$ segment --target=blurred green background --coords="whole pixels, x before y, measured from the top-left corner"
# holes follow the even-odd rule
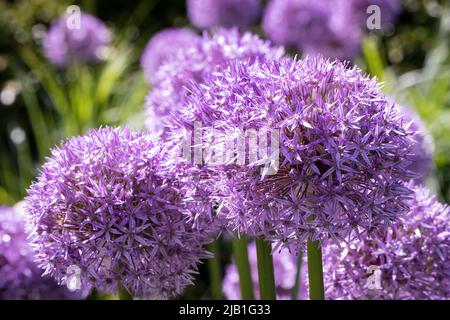
[[[10,1],[0,0],[0,204],[13,204],[23,199],[27,188],[36,175],[50,148],[66,137],[82,133],[88,129],[102,125],[128,125],[133,128],[143,128],[144,108],[144,98],[150,88],[144,80],[139,63],[140,56],[145,45],[154,33],[167,27],[191,26],[186,17],[184,0],[150,0],[136,1],[114,0],[81,1],[49,0]],[[369,33],[363,43],[361,54],[355,63],[384,82],[383,90],[402,104],[416,109],[425,122],[427,129],[434,138],[435,170],[428,183],[443,201],[450,202],[450,7],[448,0],[403,0],[404,9],[394,29],[384,33]],[[42,53],[41,41],[51,21],[62,15],[70,4],[76,4],[84,11],[95,15],[105,22],[113,33],[113,41],[105,62],[86,66],[78,66],[63,70],[53,67]],[[185,297],[202,296],[206,290],[200,276],[199,283],[187,291]],[[228,247],[223,246],[223,259],[228,260]],[[259,26],[252,31],[262,34]]]

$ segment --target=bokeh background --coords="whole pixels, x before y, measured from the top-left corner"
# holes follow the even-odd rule
[[[0,1],[0,204],[13,205],[23,199],[27,188],[36,175],[50,148],[66,137],[83,133],[88,129],[104,125],[127,125],[132,128],[144,128],[144,99],[150,88],[143,76],[139,61],[143,49],[153,34],[167,27],[189,27],[196,30],[187,18],[184,0],[150,0],[134,1],[116,0],[56,1],[44,0]],[[382,31],[367,31],[363,41],[361,53],[354,63],[383,82],[383,91],[401,104],[416,110],[422,118],[431,137],[434,150],[434,170],[427,183],[442,201],[449,203],[450,195],[450,4],[448,0],[404,0],[402,13],[392,27]],[[93,14],[105,22],[113,34],[112,43],[104,53],[105,62],[90,65],[80,65],[62,70],[53,66],[43,54],[42,39],[51,22],[65,13],[68,5],[76,4],[85,12]],[[190,286],[183,298],[208,297],[211,291],[207,286],[206,268],[202,267],[195,287]],[[224,265],[229,261],[229,246],[223,245],[221,258]],[[257,25],[251,30],[265,37],[261,27]]]

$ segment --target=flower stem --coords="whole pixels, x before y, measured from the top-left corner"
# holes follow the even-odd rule
[[[208,251],[214,254],[213,258],[207,260],[208,266],[208,270],[211,287],[211,291],[213,299],[218,300],[222,300],[223,298],[221,287],[221,279],[222,275],[220,259],[220,253],[219,248],[218,241],[215,241],[207,246]]]
[[[258,237],[256,240],[257,251],[258,265],[258,270],[259,282],[260,294],[261,300],[275,300],[276,296],[274,274],[272,255],[272,250],[271,243],[267,241],[262,237]]]
[[[301,276],[302,265],[303,259],[303,252],[301,251],[298,252],[297,261],[297,266],[296,274],[295,283],[291,293],[291,300],[297,300],[301,282],[302,281]]]
[[[235,260],[239,275],[239,282],[241,293],[241,300],[254,300],[253,281],[252,281],[250,265],[248,257],[248,247],[247,249],[248,242],[246,238],[242,236],[243,237],[237,238],[233,238],[232,243],[233,251]]]
[[[310,300],[324,300],[324,288],[323,279],[322,258],[322,254],[320,246],[318,241],[313,241],[309,238],[307,245],[308,267],[309,288],[310,292]]]
[[[119,282],[118,287],[118,294],[119,300],[133,300],[133,298]]]
[[[369,73],[373,76],[376,76],[378,79],[378,81],[383,81],[383,76],[385,67],[383,61],[382,57],[380,53],[380,49],[379,44],[376,37],[372,36],[368,36],[363,39],[362,44],[362,50],[363,56],[368,68]]]

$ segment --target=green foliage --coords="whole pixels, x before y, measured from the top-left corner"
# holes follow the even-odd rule
[[[429,132],[434,139],[435,180],[430,182],[430,186],[437,190],[442,199],[449,202],[450,196],[450,142],[448,138],[450,134],[450,58],[449,54],[450,42],[450,27],[448,23],[450,19],[450,8],[442,7],[440,22],[432,40],[437,44],[425,54],[423,67],[398,75],[393,71],[396,66],[387,66],[381,48],[381,44],[378,38],[370,36],[363,40],[363,47],[364,63],[368,72],[383,82],[383,90],[401,104],[415,109],[424,121]]]
[[[91,128],[107,125],[117,126],[126,125],[136,128],[143,128],[143,108],[144,98],[149,89],[139,69],[138,62],[139,52],[129,42],[120,38],[109,49],[106,61],[95,65],[73,65],[65,69],[57,69],[48,62],[33,43],[22,45],[17,52],[17,59],[12,59],[10,68],[15,78],[22,83],[18,102],[24,107],[29,125],[27,139],[19,144],[13,144],[7,136],[5,145],[1,148],[7,155],[9,149],[11,157],[1,157],[0,178],[0,202],[9,204],[19,201],[24,195],[26,189],[36,174],[39,165],[49,153],[49,149],[67,137],[80,134]],[[7,134],[15,128],[8,123],[6,133]],[[19,185],[15,176],[19,177]],[[33,83],[32,78],[38,80]]]

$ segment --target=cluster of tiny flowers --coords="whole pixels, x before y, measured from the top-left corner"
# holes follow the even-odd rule
[[[69,267],[75,266],[79,268],[82,288],[95,288],[102,292],[115,293],[119,283],[134,296],[168,298],[180,294],[186,286],[191,283],[200,259],[210,255],[201,247],[210,240],[210,231],[199,227],[211,224],[202,220],[202,210],[211,216],[209,195],[194,188],[198,183],[192,178],[200,175],[183,174],[188,181],[179,181],[173,174],[173,170],[182,176],[183,170],[164,162],[166,153],[163,146],[158,145],[154,136],[144,132],[133,132],[126,128],[106,128],[89,131],[86,135],[69,139],[59,147],[52,150],[52,156],[47,159],[37,180],[31,185],[26,199],[28,216],[28,232],[39,262],[45,273],[54,277],[61,282],[66,280]]]
[[[275,174],[265,175],[261,173],[262,167],[267,168],[271,163],[251,163],[247,158],[244,166],[231,161],[209,167],[223,173],[220,180],[215,183],[216,192],[221,198],[219,212],[227,221],[227,229],[254,236],[264,235],[266,239],[280,242],[285,245],[303,245],[306,238],[344,240],[354,232],[366,231],[370,233],[384,230],[409,208],[405,203],[412,191],[403,184],[416,176],[407,168],[411,163],[412,135],[401,117],[400,109],[380,92],[376,79],[369,78],[356,67],[351,68],[341,62],[316,57],[295,61],[287,60],[256,63],[232,62],[219,69],[207,80],[200,84],[193,84],[184,107],[177,112],[170,123],[171,132],[192,128],[195,121],[200,121],[204,127],[211,127],[226,133],[235,130],[275,130],[279,132],[279,169]],[[245,150],[252,148],[246,139]]]
[[[411,151],[412,157],[412,162],[409,169],[417,174],[416,182],[424,182],[431,172],[433,168],[433,158],[434,144],[431,135],[426,131],[425,125],[418,114],[410,108],[402,107],[401,110],[405,123],[410,123],[410,128],[414,133],[413,138],[415,142]]]
[[[317,1],[301,0],[271,0],[265,11],[263,21],[263,28],[268,37],[277,44],[295,48],[306,54],[315,54],[319,53],[331,58],[348,59],[353,59],[359,52],[362,33],[353,12],[351,2],[347,0],[321,0]]]
[[[78,22],[75,17],[70,15],[65,15],[53,23],[46,35],[43,41],[44,49],[46,55],[52,63],[58,66],[64,66],[74,62],[83,63],[93,61],[98,61],[101,57],[101,50],[111,41],[111,35],[104,23],[95,17],[81,12]]]
[[[226,62],[234,60],[248,60],[255,61],[259,59],[280,59],[284,54],[283,49],[271,46],[268,41],[263,40],[257,36],[250,33],[241,34],[238,30],[234,29],[229,30],[221,29],[211,35],[204,33],[203,38],[193,46],[179,51],[162,65],[158,70],[155,76],[156,85],[149,94],[146,100],[147,108],[146,127],[153,132],[164,133],[165,123],[168,116],[179,108],[183,104],[192,83],[201,83],[209,75]]]
[[[187,9],[189,18],[194,25],[202,29],[205,29],[217,27],[248,27],[256,23],[260,15],[261,9],[261,0],[187,0]]]
[[[289,300],[293,298],[293,290],[297,284],[296,299],[302,300],[307,299],[307,281],[306,264],[303,262],[298,274],[298,259],[296,255],[292,254],[285,248],[280,251],[273,251],[273,258],[276,295],[278,300]],[[223,281],[222,286],[225,297],[230,300],[237,300],[241,299],[241,294],[239,284],[239,276],[236,264],[234,263],[227,267]],[[257,255],[255,243],[251,243],[248,248],[248,254],[252,277],[255,299],[259,299],[259,289]]]
[[[171,141],[166,141],[163,143],[164,149],[164,160],[161,164],[161,172],[165,177],[169,177],[178,187],[178,192],[183,199],[183,207],[179,210],[184,216],[192,228],[205,236],[203,242],[207,242],[220,236],[222,231],[226,231],[226,217],[219,213],[220,197],[216,195],[214,185],[221,175],[207,166],[194,166],[180,157],[180,145]]]
[[[159,67],[168,59],[172,56],[175,55],[178,50],[187,48],[194,45],[200,38],[197,34],[190,30],[185,28],[173,29],[166,29],[153,36],[146,46],[141,57],[141,65],[146,79],[149,83],[156,84],[154,80],[154,76]]]
[[[440,203],[422,187],[412,186],[415,192],[414,198],[409,201],[410,210],[403,216],[398,224],[387,233],[384,239],[356,239],[343,249],[335,245],[326,246],[324,252],[324,279],[327,299],[429,299],[434,300],[441,299],[446,300],[450,298],[450,264],[449,260],[450,244],[450,230],[449,223],[450,211],[448,206]],[[369,276],[376,277],[368,271],[371,266],[379,267],[379,282],[376,288],[376,279],[372,282],[373,287],[368,286]]]
[[[26,240],[24,217],[17,211],[13,208],[5,207],[0,207],[0,300],[58,299],[71,299],[80,298],[80,296],[71,292],[64,286],[58,286],[54,280],[48,277],[42,277],[43,270],[39,269],[35,263],[33,252]]]

